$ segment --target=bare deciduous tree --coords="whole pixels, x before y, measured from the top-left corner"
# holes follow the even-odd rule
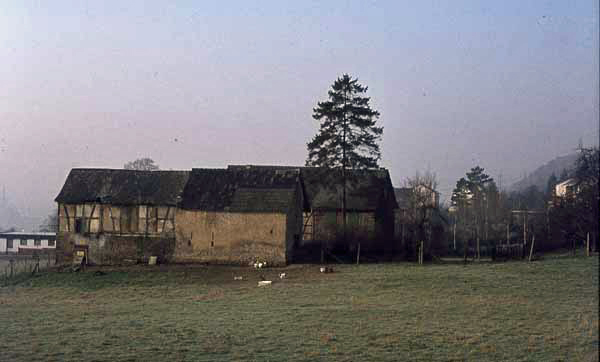
[[[131,170],[154,171],[155,171],[159,170],[159,166],[150,158],[140,158],[133,161],[129,162],[124,165],[124,169]]]
[[[431,238],[432,228],[431,221],[433,212],[439,208],[439,195],[436,189],[438,185],[437,177],[434,172],[428,170],[423,173],[417,171],[414,177],[406,179],[403,186],[411,190],[408,202],[408,208],[405,217],[406,223],[411,226],[416,251],[418,252],[417,258],[421,264],[423,260],[424,249],[430,250],[431,245]]]

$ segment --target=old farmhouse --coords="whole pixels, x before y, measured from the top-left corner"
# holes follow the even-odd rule
[[[165,259],[172,254],[175,244],[175,217],[177,201],[187,182],[189,171],[144,171],[101,169],[73,169],[69,174],[65,183],[57,198],[59,222],[56,244],[57,254],[57,263],[69,263],[77,252],[85,253],[86,262],[96,264],[115,264],[151,255],[155,255]]]
[[[317,244],[321,247],[345,251],[352,250],[360,242],[362,250],[381,253],[393,251],[394,211],[397,207],[389,174],[385,169],[346,171],[346,238],[341,238],[342,210],[341,170],[312,167],[275,166],[248,166],[244,165],[218,169],[195,169],[191,171],[142,171],[99,169],[73,169],[56,199],[58,204],[59,230],[57,237],[57,262],[70,263],[75,254],[85,254],[86,262],[96,264],[117,264],[129,261],[141,261],[152,255],[163,261],[244,264],[259,260],[281,265],[293,262],[300,249]]]

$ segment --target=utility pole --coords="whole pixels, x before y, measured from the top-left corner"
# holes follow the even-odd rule
[[[523,214],[523,246],[525,246],[527,239],[527,231],[528,215],[545,215],[547,211],[543,210],[511,210],[511,213],[516,215]]]

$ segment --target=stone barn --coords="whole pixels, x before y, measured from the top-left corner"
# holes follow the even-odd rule
[[[289,263],[293,260],[294,249],[300,240],[302,231],[302,212],[305,206],[302,183],[299,170],[244,167],[223,169],[193,169],[182,196],[176,216],[176,243],[174,260],[180,262],[203,262],[237,264],[247,264],[260,259],[272,264],[283,265]]]
[[[367,252],[388,253],[393,252],[395,246],[393,241],[394,227],[394,211],[397,207],[394,191],[388,171],[384,169],[359,169],[346,171],[346,240],[342,241],[342,197],[343,193],[341,169],[331,169],[319,167],[265,166],[229,166],[229,169],[237,169],[250,168],[254,170],[297,170],[300,174],[304,190],[305,200],[302,210],[303,217],[301,239],[299,246],[311,248],[318,244],[319,249],[322,243],[329,249],[345,252],[354,250],[360,241],[361,250]]]
[[[158,256],[160,260],[170,260],[175,247],[175,222],[176,206],[189,176],[189,171],[141,171],[117,169],[72,169],[63,187],[55,200],[58,204],[58,215],[59,223],[56,241],[57,263],[62,264],[71,262],[75,253],[84,254],[86,262],[92,264],[114,264],[139,261],[151,255]]]

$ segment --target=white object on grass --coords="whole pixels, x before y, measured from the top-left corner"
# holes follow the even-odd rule
[[[272,283],[272,281],[264,280],[265,281],[260,281],[258,282],[258,286],[262,286],[271,285]]]

